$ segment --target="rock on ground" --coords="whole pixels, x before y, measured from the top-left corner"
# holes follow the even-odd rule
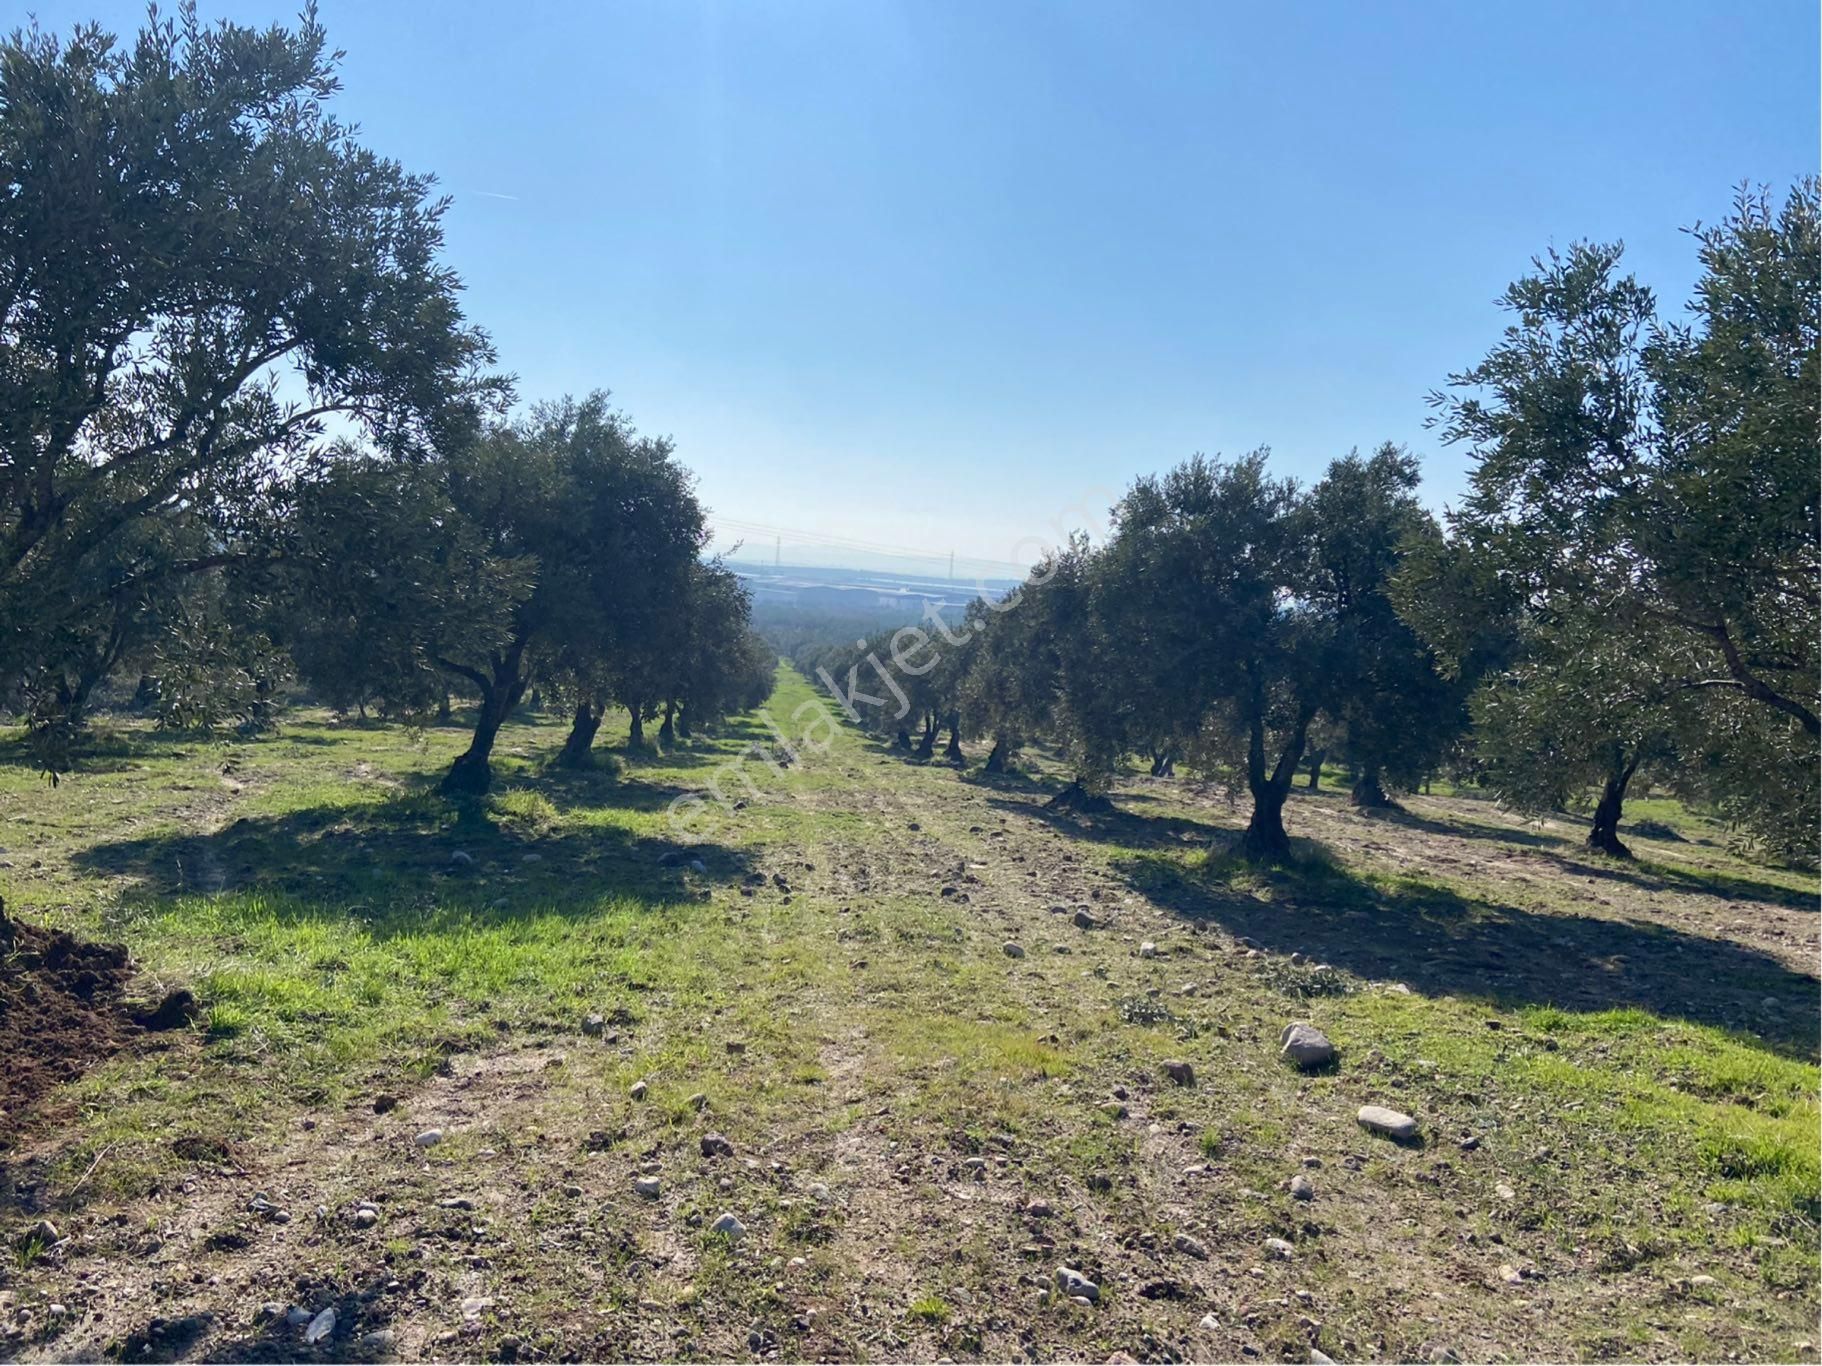
[[[1418,1127],[1415,1119],[1401,1112],[1375,1105],[1368,1105],[1360,1108],[1357,1114],[1357,1123],[1370,1131],[1382,1134],[1397,1141],[1408,1141],[1416,1136]]]
[[[1333,1044],[1322,1031],[1307,1023],[1298,1022],[1287,1025],[1281,1033],[1281,1055],[1299,1067],[1308,1069],[1325,1065],[1333,1060],[1335,1052]]]
[[[1206,1247],[1198,1240],[1187,1234],[1178,1233],[1173,1240],[1173,1246],[1176,1250],[1199,1260],[1205,1260],[1208,1255]]]
[[[305,1332],[304,1339],[306,1344],[313,1345],[323,1341],[334,1333],[337,1317],[335,1309],[331,1307],[323,1310],[311,1320]]]

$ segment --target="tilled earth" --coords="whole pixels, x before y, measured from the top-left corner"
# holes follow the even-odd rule
[[[19,1126],[32,1118],[32,1109],[51,1089],[80,1075],[88,1066],[120,1049],[140,1030],[121,998],[132,973],[124,946],[87,944],[64,932],[9,919],[0,903],[0,1059],[0,1153],[7,1151]]]

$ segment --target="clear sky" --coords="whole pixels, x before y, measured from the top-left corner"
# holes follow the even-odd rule
[[[378,150],[437,175],[454,198],[447,254],[527,399],[606,386],[642,429],[672,434],[713,510],[727,519],[993,559],[1026,559],[1058,526],[1096,518],[1128,479],[1191,455],[1272,447],[1281,469],[1309,478],[1334,454],[1393,438],[1423,454],[1430,501],[1442,505],[1461,489],[1466,461],[1424,431],[1425,393],[1482,353],[1501,325],[1492,300],[1538,250],[1583,236],[1625,239],[1633,268],[1679,309],[1696,271],[1684,225],[1720,216],[1741,179],[1783,186],[1818,167],[1818,20],[1815,0],[1516,3],[1070,3],[1066,0],[803,0],[766,4],[320,0],[320,14],[346,56],[338,108]],[[90,16],[128,30],[143,5],[56,0],[34,7],[47,27]],[[204,18],[289,19],[298,0],[201,0]]]

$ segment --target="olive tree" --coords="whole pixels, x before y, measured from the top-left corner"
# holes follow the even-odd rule
[[[675,462],[669,441],[640,436],[599,390],[584,398],[540,404],[521,420],[498,425],[448,459],[450,497],[456,511],[477,529],[489,558],[536,567],[531,590],[513,604],[509,627],[495,642],[444,640],[433,662],[474,689],[479,698],[473,738],[443,782],[450,792],[484,791],[491,781],[490,754],[499,730],[537,676],[562,680],[575,696],[577,713],[568,746],[585,756],[607,700],[673,631],[676,597],[704,541],[703,515],[687,471]]]
[[[1777,206],[1766,193],[1742,192],[1725,220],[1696,233],[1703,270],[1686,324],[1662,321],[1652,292],[1620,269],[1620,246],[1582,243],[1538,259],[1502,300],[1514,320],[1484,360],[1451,378],[1451,390],[1435,396],[1444,436],[1470,445],[1476,462],[1468,496],[1450,524],[1518,604],[1518,635],[1541,660],[1563,661],[1586,649],[1599,660],[1622,661],[1639,686],[1627,692],[1665,711],[1652,728],[1679,736],[1677,749],[1719,756],[1741,735],[1742,763],[1709,762],[1708,771],[1736,817],[1787,853],[1795,802],[1813,815],[1813,783],[1787,781],[1789,773],[1815,774],[1821,702],[1817,602],[1819,240],[1817,184],[1809,179]],[[1552,686],[1553,706],[1580,708],[1583,731],[1604,710],[1610,669],[1570,671]],[[1601,784],[1606,797],[1629,761],[1619,757]],[[1597,823],[1596,845],[1620,852],[1604,821]],[[1624,756],[1631,746],[1613,734],[1603,752]],[[1560,750],[1533,750],[1531,763],[1546,766]]]
[[[311,10],[292,29],[200,24],[188,8],[174,19],[155,18],[127,44],[91,24],[62,37],[34,26],[0,39],[0,592],[0,620],[31,625],[0,634],[0,675],[9,685],[60,670],[80,676],[137,601],[108,569],[123,539],[172,550],[156,573],[163,583],[271,553],[268,540],[292,468],[335,421],[391,456],[423,455],[500,397],[486,337],[463,321],[456,277],[439,261],[444,208],[430,181],[371,151],[326,109],[338,89],[336,58]],[[158,641],[179,649],[191,636],[160,631]]]
[[[1265,450],[1230,462],[1194,457],[1166,474],[1138,479],[1114,510],[1114,530],[1101,567],[1100,594],[1110,657],[1117,658],[1121,692],[1145,708],[1146,733],[1182,737],[1187,760],[1242,775],[1253,803],[1241,850],[1254,857],[1279,857],[1289,849],[1282,814],[1310,729],[1326,700],[1328,631],[1324,613],[1307,602],[1310,532],[1295,483],[1269,475]],[[1133,735],[1129,714],[1121,733]]]
[[[1333,627],[1322,747],[1340,753],[1354,769],[1353,803],[1366,808],[1392,805],[1386,784],[1410,790],[1433,771],[1450,745],[1468,726],[1465,685],[1445,673],[1436,654],[1399,615],[1389,590],[1405,558],[1440,537],[1435,521],[1418,500],[1418,461],[1401,447],[1386,443],[1367,458],[1354,453],[1333,462],[1302,500],[1300,514],[1307,524],[1309,566],[1301,597],[1320,610]]]

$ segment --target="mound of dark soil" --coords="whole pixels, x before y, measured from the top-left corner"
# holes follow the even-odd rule
[[[0,906],[0,1060],[0,1149],[8,1146],[33,1102],[54,1086],[74,1078],[142,1031],[122,1005],[122,993],[133,972],[125,946],[89,944],[66,933],[10,920]]]

